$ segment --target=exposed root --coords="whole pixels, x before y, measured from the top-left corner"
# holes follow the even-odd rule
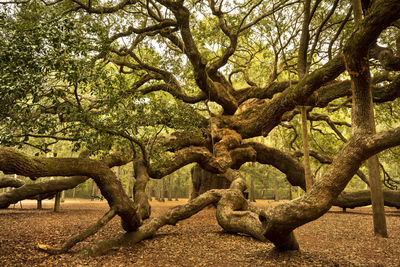
[[[197,213],[210,204],[217,203],[217,219],[220,224],[226,231],[238,233],[244,233],[250,235],[259,240],[263,241],[267,240],[264,235],[265,233],[267,218],[264,212],[260,209],[250,206],[242,193],[246,188],[245,183],[242,179],[236,179],[232,184],[230,189],[210,190],[199,196],[193,199],[186,204],[172,208],[163,214],[152,219],[146,221],[134,232],[126,233],[114,239],[105,240],[85,248],[78,253],[77,257],[94,256],[102,255],[114,247],[132,245],[141,241],[152,237],[158,229],[165,225],[174,225],[179,221],[188,218]]]
[[[146,221],[134,232],[126,233],[114,239],[105,240],[85,248],[78,253],[77,257],[96,256],[104,254],[111,249],[115,247],[122,246],[132,245],[141,241],[152,237],[158,229],[165,225],[174,225],[179,221],[190,217],[209,205],[216,202],[220,199],[222,190],[211,190],[190,201],[186,204],[172,208],[162,215]]]

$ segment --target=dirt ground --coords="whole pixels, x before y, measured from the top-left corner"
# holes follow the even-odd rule
[[[66,201],[62,206],[61,212],[55,214],[52,210],[52,202],[48,201],[44,202],[42,210],[36,210],[36,204],[31,201],[24,201],[21,208],[19,204],[6,210],[0,210],[0,266],[400,266],[400,210],[387,208],[387,223],[390,237],[386,239],[374,237],[372,233],[372,217],[370,208],[359,208],[343,213],[336,207],[319,219],[297,229],[295,233],[301,247],[300,251],[280,253],[275,250],[272,244],[259,242],[247,236],[226,234],[216,221],[214,208],[208,208],[175,226],[164,226],[152,239],[144,241],[132,247],[118,248],[101,257],[81,259],[75,259],[72,254],[49,256],[35,249],[35,243],[59,245],[70,236],[83,230],[104,214],[108,207],[106,202],[96,201]],[[119,218],[114,218],[101,232],[75,247],[74,252],[91,242],[108,238],[122,233]],[[172,206],[183,204],[186,200],[161,203],[153,201],[153,216]],[[268,201],[258,201],[257,205],[262,207],[275,203]]]

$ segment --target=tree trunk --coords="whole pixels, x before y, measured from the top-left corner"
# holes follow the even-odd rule
[[[37,201],[37,209],[42,209],[42,199],[39,197]]]
[[[152,201],[152,194],[153,190],[151,185],[152,184],[148,183],[146,189],[146,190],[148,197],[149,201]]]
[[[151,208],[148,196],[146,192],[146,188],[150,178],[148,174],[147,169],[141,157],[135,159],[133,163],[134,167],[135,175],[135,184],[133,188],[134,201],[138,211],[139,216],[142,220],[150,217],[151,212]]]
[[[54,212],[58,212],[60,211],[61,199],[61,192],[57,192],[55,195],[54,210],[53,208]]]
[[[171,176],[168,176],[168,201],[172,201],[172,197],[173,185],[173,180]]]
[[[279,201],[279,187],[278,180],[276,175],[274,175],[274,199],[275,201]]]
[[[377,235],[384,237],[388,237],[386,221],[384,205],[384,198],[383,194],[382,187],[380,172],[380,166],[378,156],[374,155],[367,161],[368,165],[369,173],[369,177],[371,197],[371,202],[373,211],[373,215],[374,233]]]
[[[302,128],[303,151],[305,176],[306,191],[309,191],[312,185],[311,169],[310,164],[310,158],[309,139],[308,135],[307,116],[306,107],[302,106],[301,108]]]
[[[371,135],[376,133],[373,104],[372,100],[371,83],[370,84],[371,77],[369,68],[368,49],[364,49],[355,43],[349,43],[345,51],[346,67],[351,77],[353,98],[352,99],[352,118],[353,134],[369,134]],[[384,207],[384,203],[379,167],[379,163],[377,154],[368,159],[369,178],[373,213],[374,229],[375,234],[384,237],[388,237]],[[360,26],[362,15],[361,4],[361,0],[353,0],[353,7],[356,26]]]
[[[230,182],[226,176],[219,174],[215,174],[207,171],[203,169],[197,164],[191,169],[192,184],[193,188],[192,186],[191,199],[192,199],[207,191],[211,189],[222,189],[229,188]]]
[[[125,186],[125,190],[126,194],[130,197],[132,193],[131,190],[132,192],[131,185],[131,179],[132,181],[131,177],[132,173],[128,173],[127,178],[126,184]]]
[[[302,29],[300,39],[299,50],[299,54],[297,62],[298,70],[298,77],[300,82],[303,78],[308,72],[309,65],[307,61],[307,54],[310,36],[309,35],[309,26],[311,19],[310,9],[311,5],[311,0],[304,0],[304,11],[303,16]],[[309,191],[312,185],[311,170],[310,166],[309,153],[308,131],[307,122],[307,115],[305,106],[301,106],[300,109],[301,113],[302,129],[303,153],[304,153],[304,163],[305,177],[306,191]]]
[[[178,188],[179,190],[179,180],[180,182],[179,175],[182,173],[178,172],[178,177],[176,178],[179,178],[175,180],[174,186],[174,190],[175,200],[177,201],[179,200],[178,196],[179,192]]]
[[[164,179],[159,179],[158,182],[158,201],[163,202],[165,202],[164,191]]]
[[[91,185],[91,194],[90,196],[92,201],[94,200],[95,196],[96,189],[95,186],[96,188],[95,182],[96,181],[92,180]]]
[[[255,197],[254,179],[251,175],[250,177],[250,183],[249,198],[251,202],[256,202]]]

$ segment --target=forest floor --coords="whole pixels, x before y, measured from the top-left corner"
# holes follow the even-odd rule
[[[37,210],[35,202],[24,201],[21,208],[18,204],[0,212],[0,266],[201,266],[400,266],[400,209],[386,208],[389,238],[385,239],[373,236],[373,230],[371,208],[357,208],[344,213],[339,208],[334,208],[317,220],[296,229],[295,233],[301,247],[300,251],[280,252],[276,251],[271,243],[263,243],[243,235],[234,235],[224,232],[215,219],[215,208],[208,208],[188,219],[180,222],[175,226],[166,226],[160,229],[153,238],[130,247],[119,248],[111,251],[106,255],[94,258],[75,259],[72,254],[49,256],[35,249],[36,244],[58,245],[72,235],[83,230],[104,214],[108,207],[105,201],[67,201],[62,204],[59,214],[52,211],[52,202],[44,201],[42,210]],[[107,226],[94,236],[73,248],[73,252],[92,242],[105,239],[122,233],[119,218],[114,218]],[[152,217],[173,206],[184,204],[187,200],[159,202],[152,200]],[[259,207],[276,204],[271,201],[256,201]]]

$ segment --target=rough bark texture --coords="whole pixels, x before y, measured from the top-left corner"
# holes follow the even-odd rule
[[[22,186],[11,191],[0,194],[0,208],[7,208],[11,204],[17,203],[19,201],[26,199],[35,199],[39,196],[43,194],[49,195],[53,195],[57,192],[63,190],[71,189],[82,183],[88,179],[87,177],[76,176],[68,178],[51,180],[38,183],[26,184]],[[42,199],[47,198],[43,196],[39,198]]]
[[[162,215],[146,221],[139,227],[137,231],[124,234],[114,239],[109,239],[88,247],[79,252],[79,256],[88,256],[86,255],[94,256],[103,254],[114,247],[125,245],[132,245],[141,241],[152,237],[158,229],[165,225],[174,225],[179,221],[188,218],[209,205],[216,202],[220,197],[218,190],[211,190],[188,202],[187,204],[170,209],[170,210]]]
[[[371,196],[369,190],[361,190],[363,191],[349,192],[345,191],[341,193],[333,205],[346,209],[347,208],[352,208],[366,206],[371,205]],[[384,201],[384,205],[386,206],[400,208],[400,191],[383,190]]]
[[[237,233],[239,232],[247,234],[256,238],[262,241],[266,241],[265,236],[264,237],[266,218],[262,213],[258,214],[250,211],[248,202],[243,196],[243,192],[246,188],[245,180],[240,179],[236,179],[232,184],[230,188],[232,190],[227,190],[221,197],[218,203],[216,213],[216,217],[219,224],[225,230],[229,232]]]
[[[0,188],[12,187],[17,188],[22,186],[26,183],[24,181],[14,178],[5,177],[5,178],[0,179]]]
[[[374,27],[370,27],[366,29],[361,21],[361,2],[353,1],[357,21],[355,22],[360,25],[347,43],[344,50],[344,55],[346,63],[346,67],[351,78],[352,84],[352,121],[354,134],[373,134],[376,132],[375,128],[373,104],[372,99],[371,83],[368,54],[368,49],[376,40],[380,33],[394,21],[400,17],[399,14],[392,13],[393,18],[387,13],[385,18],[378,17],[379,13],[372,17],[368,17],[369,20],[374,20],[367,23],[379,23]],[[379,162],[377,156],[375,155],[368,160],[369,179],[371,190],[371,196],[374,218],[374,233],[387,238],[386,222],[384,212],[384,203],[381,185],[379,169]],[[360,36],[365,34],[365,29],[370,35],[365,38]]]
[[[224,189],[229,188],[231,181],[224,175],[212,173],[202,169],[199,165],[195,165],[191,170],[192,188],[191,194],[190,198],[193,199],[207,191],[211,189]]]
[[[115,208],[117,213],[122,219],[123,228],[127,231],[134,231],[140,224],[140,220],[133,203],[124,192],[120,182],[110,168],[116,164],[127,161],[127,159],[122,157],[113,155],[102,161],[84,158],[53,158],[31,157],[18,152],[13,149],[4,147],[0,147],[0,169],[5,173],[15,173],[21,175],[30,177],[59,176],[84,176],[93,178],[111,207]]]
[[[310,190],[312,185],[312,180],[310,162],[310,155],[308,131],[307,120],[307,116],[306,107],[302,105],[301,109],[302,127],[301,125],[302,131],[303,151],[303,157],[304,157],[303,161],[304,163],[305,177],[306,191]]]
[[[147,172],[147,169],[142,159],[139,158],[134,161],[134,165],[135,177],[136,181],[134,187],[133,192],[135,204],[137,207],[137,211],[141,219],[148,219],[151,213],[151,208],[148,197],[146,191],[146,187],[148,183],[150,178]]]
[[[60,191],[55,194],[54,207],[54,212],[59,212],[61,207],[61,193]]]

